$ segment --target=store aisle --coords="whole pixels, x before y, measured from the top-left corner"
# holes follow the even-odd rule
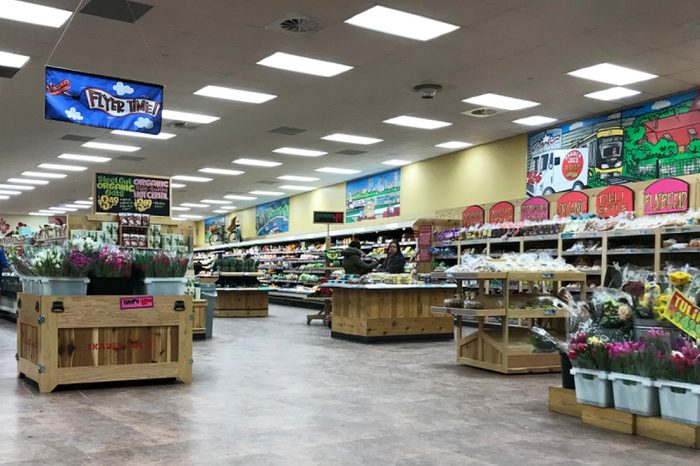
[[[584,426],[571,418],[549,413],[546,407],[547,385],[557,383],[559,375],[502,376],[453,364],[453,342],[367,345],[334,340],[319,322],[306,326],[304,310],[273,305],[268,319],[215,319],[214,340],[194,342],[194,385],[168,384],[111,388],[67,389],[43,396],[30,383],[15,379],[15,325],[0,319],[0,463],[50,464],[186,464],[307,465],[396,464],[406,465],[525,464],[697,464],[698,452]]]

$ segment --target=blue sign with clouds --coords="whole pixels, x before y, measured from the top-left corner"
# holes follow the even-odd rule
[[[163,99],[163,86],[85,73],[52,67],[46,67],[45,112],[45,119],[58,120],[83,125],[153,134],[159,134],[161,130]]]

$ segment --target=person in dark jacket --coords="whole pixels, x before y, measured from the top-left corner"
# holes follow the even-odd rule
[[[398,242],[392,240],[387,249],[387,256],[379,267],[379,271],[392,274],[404,273],[405,269],[405,258],[400,250]]]
[[[372,263],[368,264],[363,261],[361,247],[359,241],[352,241],[349,246],[341,251],[341,255],[343,256],[343,265],[345,274],[350,275],[363,275],[368,273],[380,264],[376,261]]]

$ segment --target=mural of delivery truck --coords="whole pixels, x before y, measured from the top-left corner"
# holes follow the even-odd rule
[[[528,171],[527,193],[531,196],[536,196],[552,194],[556,192],[585,189],[588,181],[589,153],[589,148],[576,148],[572,149],[558,149],[542,152],[530,157]]]

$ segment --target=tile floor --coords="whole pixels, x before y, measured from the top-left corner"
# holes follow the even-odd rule
[[[700,465],[700,452],[585,426],[572,418],[547,412],[547,385],[558,383],[559,375],[502,376],[453,364],[453,342],[366,345],[330,339],[328,331],[317,321],[308,327],[305,322],[306,310],[272,305],[269,319],[215,319],[214,339],[194,342],[194,383],[62,390],[49,395],[40,395],[32,384],[15,378],[15,324],[0,319],[0,464],[50,464],[286,465],[650,465]]]

